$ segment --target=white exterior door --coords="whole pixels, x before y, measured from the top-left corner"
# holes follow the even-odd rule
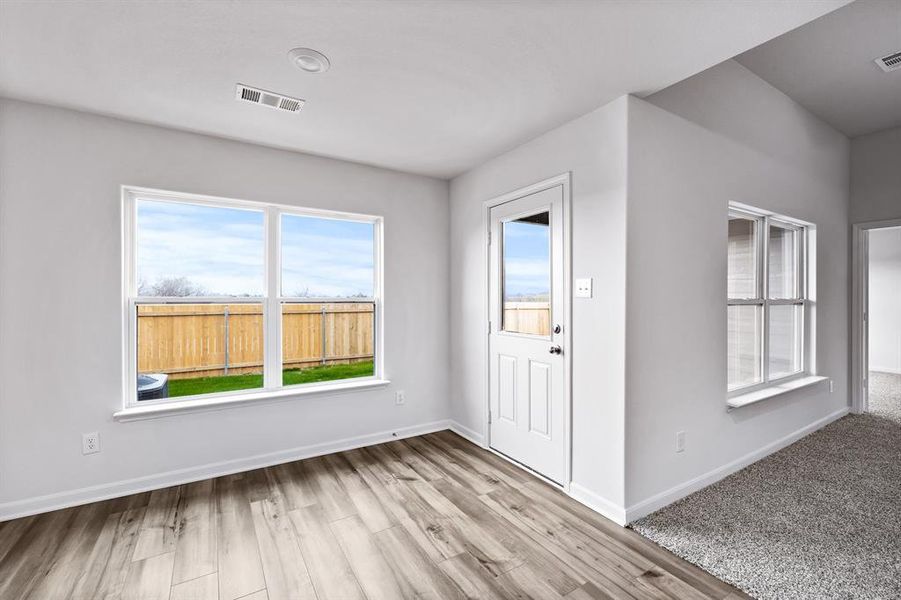
[[[561,485],[566,484],[567,426],[565,374],[563,334],[565,312],[564,283],[564,186],[560,184],[490,208],[489,269],[489,355],[490,447]]]

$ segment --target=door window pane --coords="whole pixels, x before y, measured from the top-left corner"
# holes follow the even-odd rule
[[[762,305],[729,305],[728,310],[727,324],[728,336],[728,352],[727,356],[728,370],[728,386],[730,390],[762,382]]]
[[[503,306],[502,329],[508,332],[550,336],[550,290],[551,274],[550,237],[550,213],[545,211],[537,214],[502,223],[502,290]]]
[[[799,276],[798,267],[799,261],[798,244],[800,232],[798,230],[782,227],[778,225],[769,226],[768,270],[769,299],[787,299],[800,297],[798,282]]]
[[[799,305],[770,305],[769,310],[769,374],[770,380],[800,372],[802,368],[801,350],[802,346],[802,315],[803,307]]]
[[[372,376],[374,372],[374,302],[330,303],[304,303],[286,303],[282,305],[282,322],[283,386]]]
[[[374,223],[284,214],[281,219],[281,257],[282,295],[286,297],[319,298],[372,298],[374,294],[375,271]]]
[[[758,297],[757,265],[758,261],[757,240],[757,220],[740,217],[730,217],[728,232],[728,298],[754,298]]]
[[[137,306],[137,400],[142,401],[259,388],[263,387],[263,312],[261,304],[142,304]]]
[[[165,202],[139,199],[136,203],[136,259],[138,296],[145,297],[244,296],[261,297],[264,291],[264,223],[262,211],[209,206],[179,202]]]

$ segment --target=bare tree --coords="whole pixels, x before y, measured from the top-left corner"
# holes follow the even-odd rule
[[[200,296],[205,294],[206,290],[202,286],[191,281],[185,277],[168,277],[156,280],[153,284],[149,284],[145,281],[140,281],[138,287],[138,295],[143,296],[174,297],[181,297]]]

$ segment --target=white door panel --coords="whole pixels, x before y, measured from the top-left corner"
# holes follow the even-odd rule
[[[530,360],[530,373],[529,404],[530,408],[529,421],[529,431],[546,437],[550,437],[550,427],[552,420],[551,412],[552,408],[552,369],[551,364]]]
[[[517,370],[516,365],[517,360],[516,357],[504,355],[498,355],[498,367],[497,371],[498,393],[498,406],[497,415],[499,419],[504,419],[508,421],[515,422],[516,418],[516,374]]]
[[[490,386],[490,443],[491,447],[552,480],[562,484],[566,476],[566,422],[563,345],[564,307],[564,217],[563,184],[493,207],[490,212],[491,240],[489,274],[490,330],[489,334]]]

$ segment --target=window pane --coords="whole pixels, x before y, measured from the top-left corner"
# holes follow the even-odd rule
[[[282,305],[283,357],[283,385],[291,385],[372,376],[374,372],[374,303],[286,303]]]
[[[802,346],[802,315],[803,307],[799,305],[771,305],[769,309],[769,378],[774,379],[796,373],[802,370],[801,350]]]
[[[550,277],[551,273],[549,211],[502,223],[503,265],[502,293],[504,306],[502,321],[502,330],[509,332],[531,334],[550,336]]]
[[[374,294],[374,223],[291,215],[286,214],[281,217],[281,247],[282,295],[289,297],[330,298],[372,298]]]
[[[728,351],[727,355],[728,369],[728,386],[730,390],[762,382],[762,306],[756,305],[730,305],[728,309]]]
[[[728,265],[727,270],[728,278],[727,293],[729,298],[758,298],[758,281],[757,220],[740,217],[730,217],[728,233]]]
[[[800,234],[797,230],[785,228],[777,225],[770,225],[769,230],[768,266],[769,298],[776,299],[798,298],[800,295],[798,285],[799,265],[798,239]]]
[[[262,211],[215,207],[186,203],[164,202],[139,199],[136,204],[137,252],[136,256],[138,296],[262,296],[264,291],[264,234],[263,215]]]
[[[137,397],[139,401],[258,388],[263,386],[263,313],[261,304],[147,304],[137,306]]]

